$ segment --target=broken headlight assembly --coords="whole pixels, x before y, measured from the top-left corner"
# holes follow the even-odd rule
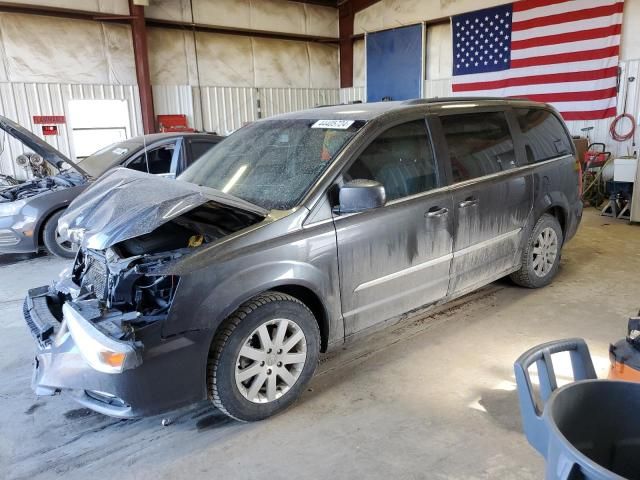
[[[96,370],[105,373],[120,373],[126,369],[133,368],[139,365],[141,361],[139,354],[132,342],[125,342],[114,339],[103,333],[82,316],[70,303],[65,303],[62,308],[65,321],[70,334],[85,360]]]
[[[58,294],[65,298],[62,308],[63,325],[56,338],[57,343],[64,342],[67,335],[71,337],[85,360],[97,371],[114,374],[140,365],[143,333],[145,326],[166,318],[178,284],[178,277],[156,273],[165,263],[175,258],[175,254],[144,255],[122,258],[114,250],[98,251],[83,249],[78,252],[69,280],[74,284],[74,289],[66,288],[70,283],[59,282],[57,286]]]

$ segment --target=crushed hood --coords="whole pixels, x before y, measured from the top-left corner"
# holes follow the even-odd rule
[[[39,155],[50,165],[59,170],[65,162],[82,175],[87,176],[87,173],[58,150],[36,135],[22,126],[6,117],[0,115],[0,128],[13,137],[20,141],[27,147]]]
[[[222,192],[182,181],[164,178],[123,168],[117,168],[107,173],[74,200],[59,221],[58,230],[63,237],[86,248],[102,250],[122,241],[149,233],[173,219],[207,202],[213,202],[241,211],[253,213],[265,217],[269,214],[267,210]]]

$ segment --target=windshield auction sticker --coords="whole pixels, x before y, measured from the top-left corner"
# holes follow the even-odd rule
[[[310,128],[325,129],[347,130],[354,122],[353,120],[317,120]]]

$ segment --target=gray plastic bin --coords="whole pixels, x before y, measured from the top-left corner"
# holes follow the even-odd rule
[[[606,479],[640,479],[640,384],[620,381],[597,380],[587,345],[582,339],[570,339],[546,343],[530,349],[517,359],[514,366],[524,430],[529,443],[546,459],[545,479],[549,480]],[[551,354],[569,351],[575,382],[558,389]],[[528,368],[536,362],[540,384],[540,408],[536,404]]]

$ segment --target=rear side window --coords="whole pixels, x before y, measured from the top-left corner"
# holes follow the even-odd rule
[[[437,186],[437,170],[424,120],[405,123],[391,128],[382,133],[368,146],[351,166],[344,175],[345,181],[357,179],[366,179],[378,181],[385,187],[386,197],[388,201],[413,195],[433,189]]]
[[[527,158],[529,163],[536,163],[572,153],[571,141],[568,137],[559,119],[552,113],[547,110],[539,109],[524,109],[520,108],[515,111],[520,128],[525,138]]]
[[[483,113],[477,113],[442,116],[441,121],[448,148],[454,182],[459,182],[500,172],[516,167],[516,159],[513,141],[504,112],[487,112]]]

